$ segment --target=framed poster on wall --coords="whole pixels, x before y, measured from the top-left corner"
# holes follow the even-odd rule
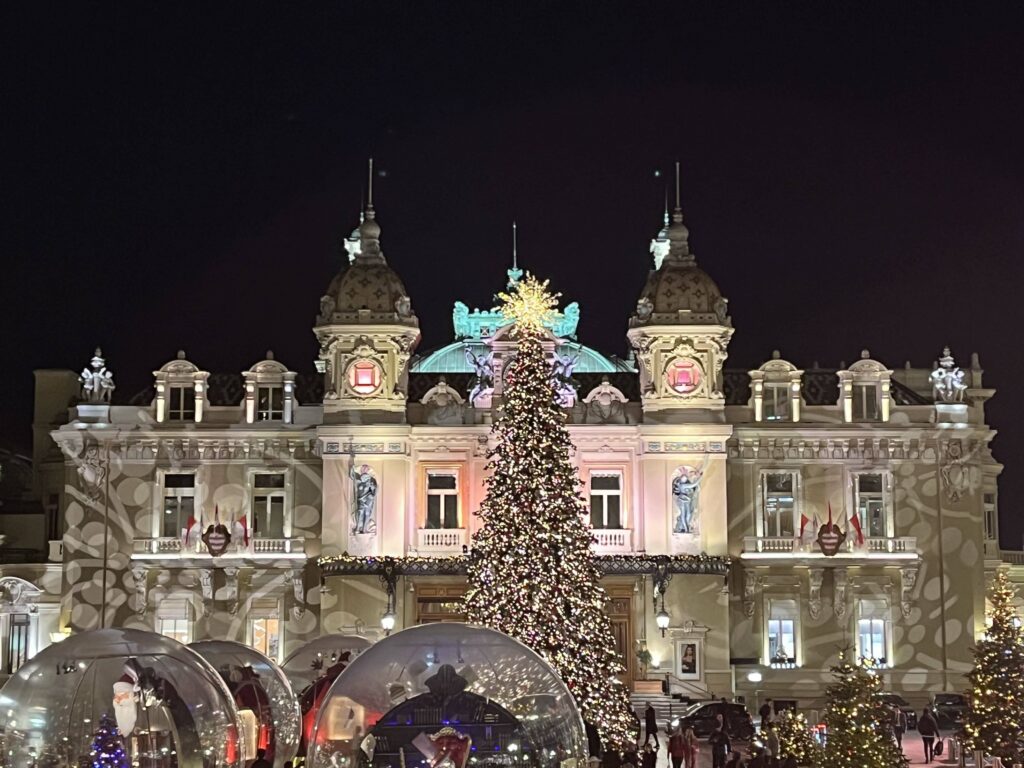
[[[702,641],[698,639],[686,639],[676,641],[676,666],[675,675],[682,680],[700,680],[702,676]]]

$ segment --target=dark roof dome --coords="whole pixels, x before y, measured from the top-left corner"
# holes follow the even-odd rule
[[[360,323],[386,323],[418,326],[418,320],[412,310],[411,303],[403,283],[395,271],[388,265],[380,248],[380,225],[376,222],[373,207],[368,205],[362,222],[356,231],[358,238],[348,238],[345,245],[351,262],[332,279],[325,294],[321,299],[317,325]]]

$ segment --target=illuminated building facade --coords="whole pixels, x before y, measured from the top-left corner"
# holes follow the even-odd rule
[[[874,658],[889,687],[917,701],[936,691],[963,689],[973,643],[984,628],[986,574],[1024,558],[998,549],[997,477],[984,405],[995,392],[984,387],[978,360],[962,371],[947,353],[934,366],[893,368],[864,352],[850,366],[801,368],[776,354],[752,371],[726,366],[733,325],[718,284],[696,264],[678,205],[650,246],[654,261],[632,317],[623,326],[631,351],[624,359],[602,354],[577,340],[578,305],[566,306],[551,327],[550,347],[594,529],[596,553],[606,558],[608,605],[631,683],[639,690],[668,688],[686,696],[767,696],[815,707],[842,646]],[[373,205],[345,244],[348,258],[320,301],[313,331],[319,344],[315,373],[300,373],[269,354],[240,375],[211,373],[180,354],[154,371],[152,389],[121,399],[99,351],[81,376],[70,371],[37,371],[32,493],[43,511],[2,520],[10,544],[45,554],[3,567],[2,663],[5,673],[65,631],[113,625],[154,629],[179,639],[239,638],[276,658],[324,632],[380,637],[382,616],[397,629],[426,621],[460,621],[464,580],[457,561],[470,544],[482,495],[490,428],[501,402],[503,365],[516,351],[500,313],[454,304],[454,341],[424,354],[412,298],[383,253]],[[707,568],[669,568],[665,556],[706,555]],[[645,646],[653,658],[644,665],[636,652]]]

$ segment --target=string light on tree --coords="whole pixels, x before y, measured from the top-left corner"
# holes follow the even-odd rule
[[[586,507],[580,492],[581,481],[571,459],[572,445],[550,365],[542,344],[543,328],[557,308],[557,296],[547,291],[547,284],[529,275],[500,297],[502,314],[513,321],[519,349],[504,372],[503,409],[492,431],[495,441],[488,466],[487,493],[478,513],[484,524],[474,536],[472,553],[467,567],[469,586],[465,603],[469,621],[503,631],[540,653],[557,670],[578,703],[584,720],[596,727],[606,745],[618,748],[633,740],[633,718],[626,689],[616,677],[624,671],[604,607],[606,596],[599,584],[600,573],[591,548],[593,537],[585,517]]]
[[[89,756],[91,768],[128,768],[129,763],[124,748],[123,741],[118,731],[116,722],[110,714],[104,714],[100,717],[98,728],[94,735]]]
[[[1015,591],[1004,571],[999,571],[990,588],[991,625],[974,650],[975,666],[968,676],[972,686],[965,723],[965,729],[970,747],[1000,758],[1007,764],[1024,762],[1024,634],[1013,606]]]
[[[808,766],[815,765],[820,753],[820,749],[811,732],[805,716],[793,709],[786,709],[781,712],[779,717],[773,724],[779,740],[779,757],[784,760],[790,757],[794,758],[799,766]]]
[[[848,650],[840,654],[839,663],[831,669],[836,680],[826,691],[827,702],[823,718],[827,729],[827,744],[820,757],[819,768],[901,768],[908,763],[891,735],[892,713],[877,695],[882,689],[882,679],[873,672],[871,660],[861,659],[857,664],[848,660]]]

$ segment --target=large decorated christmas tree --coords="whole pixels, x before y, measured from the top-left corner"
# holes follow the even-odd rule
[[[1001,758],[1007,765],[1024,761],[1024,633],[1017,621],[1013,606],[1015,592],[1004,571],[999,571],[990,589],[991,624],[985,636],[975,647],[975,667],[968,676],[972,685],[969,708],[965,720],[965,728],[970,747]]]
[[[805,716],[793,709],[787,709],[782,711],[776,721],[770,724],[776,731],[779,741],[779,756],[783,761],[791,757],[795,759],[798,766],[812,766],[819,759],[820,749],[811,732]]]
[[[827,702],[823,718],[827,729],[827,741],[819,759],[820,768],[900,768],[908,764],[893,738],[891,728],[892,714],[876,694],[881,691],[882,680],[871,671],[870,660],[865,660],[855,663],[848,660],[848,651],[840,655],[839,664],[831,669],[836,681],[826,689]]]
[[[545,324],[557,305],[557,297],[547,292],[547,286],[529,275],[513,287],[511,295],[501,294],[502,313],[513,321],[518,352],[504,370],[502,412],[492,431],[495,442],[490,458],[486,497],[479,511],[484,524],[474,536],[468,571],[470,588],[464,601],[470,622],[499,629],[531,647],[554,666],[577,701],[585,721],[595,726],[606,746],[619,746],[633,740],[633,719],[626,690],[616,677],[623,669],[616,650],[610,622],[603,610],[606,599],[591,549],[592,539],[577,471],[570,459],[573,447],[557,397],[556,383],[542,344]]]

